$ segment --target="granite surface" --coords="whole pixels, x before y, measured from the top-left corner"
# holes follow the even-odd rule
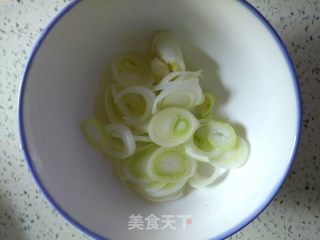
[[[316,0],[249,0],[253,5],[267,18],[278,32],[287,46],[295,64],[300,80],[303,103],[303,116],[301,145],[296,160],[289,176],[281,190],[266,210],[249,225],[229,239],[320,239],[320,135],[318,129],[320,123],[320,1]],[[29,172],[20,149],[17,122],[17,112],[18,92],[22,74],[33,45],[38,37],[52,17],[71,1],[68,0],[0,0],[0,239],[6,240],[43,239],[89,239],[60,216],[55,211],[37,188]]]

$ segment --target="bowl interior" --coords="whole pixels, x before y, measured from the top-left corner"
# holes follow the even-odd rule
[[[200,2],[192,0],[137,0],[133,2],[128,0],[94,0],[81,1],[56,23],[39,47],[27,72],[21,100],[24,147],[37,176],[43,187],[55,203],[74,220],[88,230],[104,237],[115,239],[194,239],[221,238],[242,226],[263,208],[277,189],[287,172],[296,142],[299,116],[296,86],[287,59],[273,36],[260,19],[241,2],[232,0],[220,1],[204,0]],[[231,171],[220,183],[203,190],[192,191],[183,198],[176,201],[163,204],[153,204],[142,200],[119,183],[111,174],[111,164],[87,144],[79,129],[79,122],[94,115],[95,98],[101,84],[101,77],[106,67],[116,55],[124,52],[145,53],[148,49],[151,34],[158,29],[169,29],[180,38],[188,67],[193,70],[204,69],[204,87],[213,91],[217,99],[215,114],[219,118],[228,118],[236,127],[239,133],[250,142],[250,158],[244,167]],[[150,231],[128,230],[129,217],[133,214],[146,217],[153,214],[162,219],[167,215],[173,215],[175,230],[169,229]],[[183,224],[187,215],[192,218],[192,224]]]

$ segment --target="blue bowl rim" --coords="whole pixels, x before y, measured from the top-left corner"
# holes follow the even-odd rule
[[[62,17],[66,14],[82,0],[73,0],[54,17],[39,37],[31,52],[23,75],[19,93],[18,108],[18,117],[20,141],[22,150],[32,176],[38,186],[47,199],[57,212],[73,225],[87,235],[96,239],[108,239],[92,231],[78,222],[78,221],[71,217],[65,210],[60,207],[43,185],[37,173],[32,161],[28,148],[23,121],[23,102],[28,75],[37,52],[45,39],[52,29],[59,21]],[[301,122],[302,116],[301,101],[300,86],[295,68],[288,51],[285,45],[276,31],[268,21],[258,10],[245,0],[237,0],[246,8],[257,17],[273,37],[280,49],[289,67],[295,87],[295,92],[296,96],[298,117],[297,122],[296,136],[289,164],[285,173],[269,195],[252,214],[236,225],[224,233],[210,240],[219,239],[224,239],[229,237],[244,228],[250,223],[261,213],[266,209],[280,190],[291,169],[297,152],[301,137]]]

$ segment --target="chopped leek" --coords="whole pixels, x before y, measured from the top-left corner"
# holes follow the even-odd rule
[[[153,106],[152,113],[156,113],[159,110],[164,109],[170,107],[179,107],[184,108],[188,110],[192,110],[196,106],[200,104],[203,100],[203,93],[198,79],[183,82],[173,83],[165,89],[155,98]]]
[[[149,143],[153,141],[147,136],[139,135],[133,135],[134,140],[137,142],[149,142]],[[112,137],[119,138],[120,138],[120,136],[115,134],[114,132],[112,135]]]
[[[97,120],[92,118],[92,119],[85,120],[81,122],[81,129],[86,139],[90,145],[96,148],[100,149],[108,145],[108,136],[102,124]]]
[[[135,86],[145,86],[150,87],[153,83],[153,79],[147,63],[142,59],[134,55],[130,54],[123,54],[114,59],[111,65],[111,70],[114,78],[117,83],[124,87]]]
[[[151,155],[150,159],[147,164],[146,171],[150,178],[158,181],[162,181],[166,182],[173,183],[184,181],[191,177],[194,173],[196,168],[196,162],[192,159],[187,156],[182,148],[177,147],[175,148],[159,148]]]
[[[151,63],[151,71],[155,79],[156,83],[157,83],[167,75],[170,73],[170,70],[167,64],[163,61],[157,57],[154,57]]]
[[[190,178],[188,182],[192,187],[197,188],[202,188],[207,186],[213,183],[220,175],[220,169],[209,165],[208,164],[198,163],[197,169],[194,175]]]
[[[133,136],[131,130],[127,127],[121,124],[108,124],[105,128],[108,135],[108,144],[104,145],[101,150],[102,150],[105,155],[119,159],[124,159],[134,154],[136,150],[136,144]]]
[[[234,148],[215,158],[210,159],[210,164],[214,165],[213,166],[230,169],[236,168],[242,166],[247,160],[248,155],[249,153],[249,149],[248,145],[245,140],[238,136],[237,135],[237,139],[236,144]]]
[[[196,80],[200,78],[202,74],[202,71],[192,72],[188,72],[184,71],[182,72],[173,72],[167,75],[163,78],[161,80],[158,84],[153,86],[152,89],[155,91],[157,91],[165,89],[171,86],[174,86],[171,84],[170,86],[170,83],[178,83],[182,81],[191,80]]]
[[[143,123],[128,123],[129,126],[131,126],[131,129],[134,134],[139,135],[144,135],[148,133],[148,126],[149,122],[145,122]]]
[[[123,121],[123,116],[121,112],[115,103],[114,100],[111,89],[109,88],[107,88],[105,94],[105,104],[107,113],[109,120],[113,123],[118,123]]]
[[[136,152],[140,151],[146,148],[151,143],[149,142],[136,141]]]
[[[236,141],[236,134],[234,130],[231,125],[225,122],[217,121],[210,121],[208,125],[208,129],[209,133],[208,138],[209,141],[213,146],[218,148],[224,151],[230,150],[235,147]]]
[[[144,191],[147,193],[151,193],[156,192],[160,190],[165,187],[165,185],[168,183],[159,181],[155,181],[150,183],[149,183],[142,186]]]
[[[139,151],[125,162],[124,167],[124,174],[128,180],[136,184],[149,183],[153,182],[154,180],[148,176],[147,171],[147,165],[150,160],[152,153],[158,148],[154,145],[149,145],[149,146],[140,151]]]
[[[152,140],[147,136],[142,136],[134,135],[133,134],[135,141],[140,142],[152,142]]]
[[[123,54],[114,59],[111,65],[111,82],[106,89],[104,102],[108,123],[104,125],[94,118],[82,121],[80,127],[89,144],[98,149],[107,158],[112,160],[112,170],[114,174],[125,186],[129,187],[142,198],[155,202],[161,202],[172,201],[183,196],[187,185],[197,189],[205,187],[215,182],[223,171],[242,166],[247,160],[249,152],[248,145],[245,140],[238,136],[233,128],[229,123],[215,120],[212,111],[216,98],[209,92],[204,92],[201,86],[202,71],[190,71],[186,69],[182,51],[179,43],[172,33],[165,31],[159,31],[153,37],[151,47],[151,58],[145,60],[131,54]]]
[[[202,121],[204,120],[200,121],[200,126],[196,131],[192,137],[184,144],[186,154],[195,159],[201,162],[209,162],[211,158],[219,156],[222,152],[211,144],[208,138],[208,121]]]
[[[205,92],[204,95],[204,99],[203,103],[197,106],[194,110],[195,115],[198,117],[203,118],[209,116],[211,112],[215,103],[215,98],[211,93],[207,92]]]
[[[172,72],[179,71],[184,71],[185,69],[185,65],[181,48],[177,40],[173,34],[168,31],[160,31],[156,33],[155,32],[153,39],[151,49],[152,52],[166,63],[169,67]]]
[[[187,181],[181,181],[183,182],[179,182],[169,183],[165,184],[164,187],[163,187],[157,191],[152,192],[148,192],[144,191],[145,194],[152,198],[161,198],[166,197],[178,192],[185,186],[186,182]]]
[[[171,194],[167,195],[163,197],[155,197],[151,196],[146,192],[138,186],[134,188],[133,188],[139,195],[141,197],[146,200],[158,203],[164,202],[171,201],[178,199],[183,195],[184,186],[178,191]]]
[[[162,110],[153,116],[149,124],[148,129],[149,136],[152,141],[159,145],[163,147],[171,147],[179,145],[187,141],[198,127],[199,123],[192,113],[182,108],[172,107]]]
[[[116,92],[115,103],[118,105],[124,116],[124,120],[135,123],[142,123],[152,116],[151,114],[155,96],[154,92],[147,88],[143,87],[128,87],[117,93]]]

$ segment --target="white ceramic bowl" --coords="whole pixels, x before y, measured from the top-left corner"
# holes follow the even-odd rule
[[[73,2],[57,17],[43,34],[34,50],[27,67],[21,89],[19,113],[22,146],[34,178],[55,208],[72,223],[88,234],[96,238],[127,239],[182,239],[193,240],[225,238],[240,229],[253,219],[267,206],[282,184],[292,163],[299,138],[300,124],[300,105],[299,90],[293,68],[285,48],[276,34],[260,14],[244,1],[230,0],[219,1],[205,0],[198,1],[192,0],[86,0]],[[218,114],[225,117],[238,126],[238,130],[250,143],[251,152],[248,162],[244,167],[234,170],[222,181],[213,187],[192,192],[180,200],[162,204],[152,204],[142,200],[119,183],[111,174],[109,162],[87,144],[79,129],[79,122],[93,115],[94,98],[105,66],[118,54],[124,52],[146,52],[151,33],[160,29],[172,30],[181,40],[188,65],[195,69],[205,69],[205,86],[215,93],[220,110]],[[153,214],[164,221],[165,215],[173,215],[175,229],[150,230],[128,230],[129,216],[133,214],[146,217]],[[191,215],[192,221],[186,219],[185,230],[178,215]]]

